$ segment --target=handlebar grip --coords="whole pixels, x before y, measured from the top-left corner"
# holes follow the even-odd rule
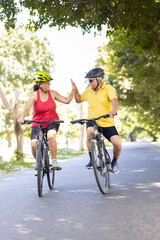
[[[85,122],[85,120],[84,119],[80,119],[78,120],[70,121],[70,123],[75,124],[79,123],[79,124],[83,125]]]
[[[33,122],[30,120],[25,120],[23,121],[25,122],[20,125],[27,124],[31,124]]]
[[[62,120],[57,120],[58,123],[64,123],[64,121]]]
[[[70,123],[74,124],[78,123],[76,120],[74,121],[70,121]]]
[[[22,125],[26,124],[26,120],[25,119],[23,123],[19,123]]]

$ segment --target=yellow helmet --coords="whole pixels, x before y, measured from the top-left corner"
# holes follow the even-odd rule
[[[44,72],[37,72],[39,73],[35,73],[34,76],[34,82],[37,82],[35,83],[40,82],[44,82],[53,80],[53,79],[48,73]]]

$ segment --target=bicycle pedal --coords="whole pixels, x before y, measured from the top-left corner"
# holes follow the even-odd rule
[[[63,169],[60,167],[54,167],[51,169],[55,170],[59,170],[58,171]]]

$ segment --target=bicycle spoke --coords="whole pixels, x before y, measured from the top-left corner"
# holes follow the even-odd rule
[[[98,187],[99,187],[100,191],[104,194],[106,194],[108,192],[109,176],[109,172],[106,165],[105,160],[102,159],[102,153],[100,151],[99,143],[95,140],[93,140],[92,143],[92,152],[91,150],[93,164],[94,172]]]
[[[36,160],[38,163],[37,178],[38,194],[41,198],[42,195],[43,181],[44,174],[43,169],[42,157],[41,146],[41,142],[38,143],[38,144],[36,156]]]
[[[52,168],[52,166],[50,166],[49,161],[49,156],[46,151],[46,159],[45,157],[46,162],[47,176],[47,180],[49,188],[52,190],[54,186],[54,182],[55,172]]]

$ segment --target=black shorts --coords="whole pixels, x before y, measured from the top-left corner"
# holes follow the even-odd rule
[[[115,135],[119,135],[115,126],[107,127],[100,127],[99,125],[98,129],[100,133],[101,132],[105,138],[109,140],[110,142],[110,138]],[[93,126],[92,122],[87,122],[86,127],[86,128],[90,127],[94,127]]]
[[[31,139],[35,139],[39,140],[39,129],[41,128],[37,127],[32,127],[31,135]],[[44,131],[46,131],[46,133],[50,130],[52,129],[56,131],[57,132],[58,132],[59,126],[59,124],[55,123],[51,123],[47,128],[43,128]]]

